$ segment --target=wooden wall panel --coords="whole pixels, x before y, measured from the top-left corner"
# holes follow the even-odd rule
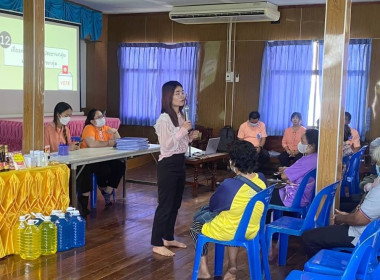
[[[324,35],[325,15],[325,6],[313,6],[311,7],[306,7],[302,8],[302,15],[301,28],[302,40],[318,40],[323,39]]]
[[[261,69],[262,58],[265,45],[265,41],[244,41],[242,42],[237,42],[236,49],[236,59],[235,72],[239,74],[239,82],[235,84],[234,102],[233,129],[238,130],[240,124],[247,120],[250,112],[258,109],[260,89]],[[260,67],[256,66],[260,65]]]
[[[86,74],[86,107],[88,110],[94,108],[103,109],[107,109],[107,87],[107,73],[108,63],[107,56],[108,34],[108,16],[103,14],[103,24],[104,28],[100,38],[98,42],[87,41],[86,53],[87,57],[86,62],[87,73]]]
[[[276,24],[272,24],[271,22],[242,23],[237,24],[237,34],[236,39],[239,40],[288,40],[301,39],[300,26],[301,13],[301,9],[297,8],[289,8],[287,9],[279,9],[281,14],[280,17],[280,22]]]
[[[149,16],[146,17],[146,37],[145,41],[148,42],[173,42],[172,37],[173,39],[172,25],[174,24],[169,18],[168,14],[166,13],[164,14],[160,14]]]
[[[221,42],[217,71],[215,81],[209,87],[198,93],[198,124],[214,128],[215,135],[223,125],[224,107],[224,94],[232,95],[231,84],[225,84],[227,24],[195,25],[183,25],[169,21],[166,14],[108,15],[107,75],[107,91],[103,93],[107,98],[107,109],[108,115],[119,116],[119,74],[116,54],[119,42],[171,42],[197,41],[203,44],[212,40]],[[240,82],[235,85],[235,99],[233,125],[235,129],[246,117],[247,112],[257,108],[259,96],[262,52],[265,40],[272,40],[323,39],[324,31],[324,21],[325,7],[321,6],[312,6],[281,8],[281,19],[279,24],[263,23],[241,23],[236,25],[236,71],[240,76]],[[378,27],[376,15],[380,13],[380,3],[362,4],[353,5],[352,12],[351,37],[373,38],[372,58],[373,64],[371,69],[369,98],[369,102],[374,102],[376,82],[380,80],[380,69],[373,60],[380,57],[380,31]],[[376,129],[380,123],[380,114],[378,108],[373,115],[370,137],[380,136]],[[124,134],[140,132],[145,135],[146,131],[144,127],[123,128]],[[104,73],[101,69],[90,70],[86,71],[98,71]],[[96,56],[95,51],[87,56]]]

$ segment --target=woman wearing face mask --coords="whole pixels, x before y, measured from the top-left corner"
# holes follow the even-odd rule
[[[317,167],[318,133],[319,135],[318,129],[307,129],[304,135],[302,135],[301,140],[298,145],[298,150],[303,156],[295,163],[289,167],[280,167],[279,170],[282,179],[288,183],[284,188],[274,190],[272,196],[270,203],[283,206],[290,207],[298,189],[299,184],[307,173]],[[305,206],[309,204],[311,200],[315,185],[313,182],[306,187],[301,202],[301,206]]]
[[[84,213],[88,212],[87,208],[89,192],[91,191],[92,187],[91,173],[95,173],[97,177],[97,182],[102,194],[105,199],[105,206],[108,207],[112,206],[111,197],[113,189],[117,188],[121,179],[125,172],[125,163],[119,160],[111,160],[109,161],[102,162],[86,165],[85,171],[82,171],[84,180],[80,185],[80,190],[81,194],[78,198],[78,200]],[[92,109],[88,113],[81,139],[82,139],[81,148],[89,148],[112,147],[115,145],[116,141],[120,136],[117,130],[105,125],[105,118],[102,111],[97,109]]]
[[[285,150],[280,154],[279,159],[282,166],[290,166],[290,160],[294,158],[294,162],[301,158],[302,154],[298,150],[297,144],[301,141],[301,136],[306,132],[306,128],[301,125],[302,117],[301,113],[297,112],[293,112],[291,116],[291,121],[293,125],[285,130],[282,140],[282,146]]]
[[[72,107],[68,104],[64,102],[59,102],[54,109],[54,116],[53,121],[44,127],[44,145],[50,145],[50,152],[57,152],[60,143],[70,146],[70,150],[75,150],[79,148],[78,142],[71,142],[71,136],[70,131],[67,125],[69,123],[72,112]]]
[[[222,182],[210,199],[209,204],[209,211],[213,214],[214,218],[206,220],[202,220],[195,218],[190,229],[190,235],[196,244],[199,232],[209,237],[220,240],[229,240],[233,239],[247,204],[253,196],[257,194],[257,190],[261,190],[266,188],[266,180],[263,174],[255,172],[258,158],[258,153],[254,146],[250,142],[242,140],[236,140],[232,145],[229,151],[231,170],[239,175],[234,178],[228,178]],[[236,279],[238,247],[227,247],[228,257],[228,270],[223,279],[226,280]],[[252,218],[247,230],[246,236],[250,239],[255,237],[259,229],[260,220],[263,208],[262,205],[256,205],[253,211]],[[207,265],[207,243],[203,248],[198,277],[203,279],[212,278]],[[247,184],[245,180],[249,181],[256,189]],[[243,176],[243,180],[238,177]]]

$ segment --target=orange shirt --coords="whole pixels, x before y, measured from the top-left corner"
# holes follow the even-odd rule
[[[263,122],[259,121],[257,126],[253,127],[249,124],[249,121],[247,121],[240,125],[240,126],[237,137],[240,139],[251,142],[255,147],[259,147],[261,138],[266,138],[267,136],[265,125]]]
[[[305,133],[306,129],[306,128],[302,126],[296,131],[294,131],[293,127],[290,127],[285,130],[282,140],[282,147],[285,149],[287,146],[290,150],[294,151],[297,151],[298,149],[298,144],[301,140],[301,136]]]
[[[81,144],[81,148],[86,148],[88,147],[85,140],[86,139],[89,137],[93,137],[96,141],[107,141],[113,139],[113,134],[110,134],[106,132],[111,127],[104,125],[100,130],[96,127],[94,125],[90,124],[91,125],[86,125],[84,129],[83,130],[81,138],[83,141]]]
[[[349,140],[348,141],[352,146],[354,148],[359,148],[361,147],[360,142],[360,138],[359,134],[357,130],[350,127],[351,131],[351,137],[353,137]]]
[[[56,128],[54,122],[51,122],[44,127],[44,145],[50,145],[50,151],[52,152],[56,152],[58,151],[58,147],[60,143],[69,144],[71,143],[71,136],[69,128],[66,125],[66,134],[68,143],[66,143],[66,140],[63,134],[63,127],[61,128]]]

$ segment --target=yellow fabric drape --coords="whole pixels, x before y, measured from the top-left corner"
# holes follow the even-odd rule
[[[68,167],[62,164],[61,165],[6,172],[0,173],[0,258],[14,253],[12,237],[12,230],[20,215],[30,214],[31,212],[49,215],[53,209],[65,210],[69,205],[69,183],[70,171]]]

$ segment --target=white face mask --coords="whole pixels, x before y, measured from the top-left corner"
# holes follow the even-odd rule
[[[258,121],[257,123],[255,123],[249,122],[249,123],[251,127],[255,127],[259,125]]]
[[[59,119],[61,124],[66,126],[70,121],[71,117],[62,117]]]
[[[235,168],[232,164],[231,159],[229,162],[230,168],[232,172],[236,173],[236,169]]]
[[[308,146],[307,144],[302,144],[302,142],[299,142],[298,145],[298,151],[303,154],[305,154],[307,150]]]
[[[96,120],[95,119],[96,125],[95,126],[97,127],[101,127],[105,125],[105,118],[104,117]]]

